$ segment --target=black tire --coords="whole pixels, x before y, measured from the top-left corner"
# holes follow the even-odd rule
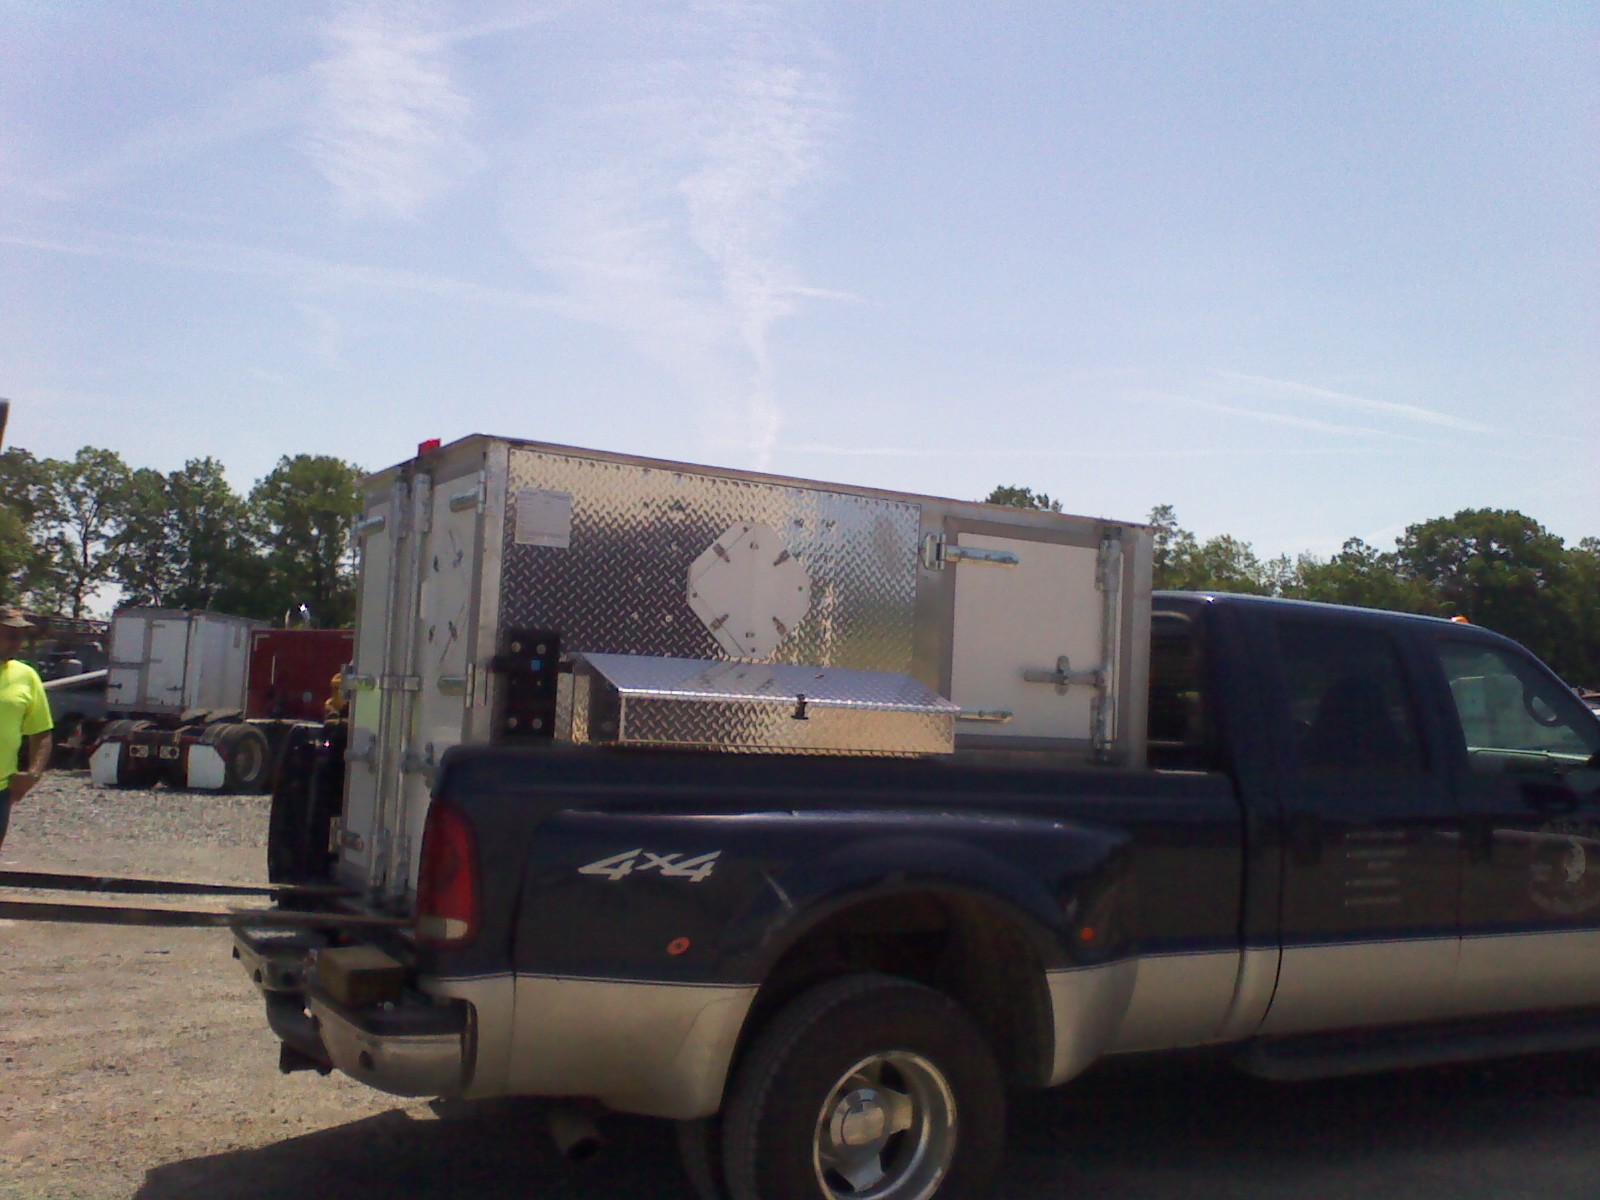
[[[237,723],[220,726],[213,740],[224,761],[225,773],[224,789],[231,793],[258,793],[266,790],[271,774],[271,754],[267,738],[250,724]]]
[[[756,1039],[737,1070],[723,1107],[722,1161],[728,1193],[735,1200],[932,1200],[961,1200],[986,1194],[1002,1158],[1005,1122],[1005,1089],[995,1058],[982,1033],[962,1008],[944,994],[911,982],[882,975],[853,975],[821,985],[788,1004]]]
[[[729,1200],[724,1181],[721,1148],[722,1120],[720,1116],[714,1115],[709,1117],[675,1122],[680,1161],[697,1200]]]

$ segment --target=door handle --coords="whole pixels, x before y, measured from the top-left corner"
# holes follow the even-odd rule
[[[1105,672],[1099,667],[1073,670],[1066,655],[1059,656],[1054,669],[1026,668],[1021,673],[1024,682],[1054,685],[1058,693],[1065,694],[1072,684],[1087,685],[1099,688],[1103,686]]]

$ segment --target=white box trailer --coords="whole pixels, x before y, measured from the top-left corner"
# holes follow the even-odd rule
[[[360,582],[342,815],[335,830],[340,882],[404,905],[413,887],[431,784],[443,752],[457,743],[566,742],[742,752],[912,754],[1007,750],[1140,765],[1144,754],[1152,538],[1147,526],[699,466],[475,434],[370,477],[359,527]]]
[[[132,606],[115,612],[112,620],[106,692],[107,715],[150,718],[175,717],[192,710],[245,709],[251,630],[266,627],[267,622],[207,611]]]

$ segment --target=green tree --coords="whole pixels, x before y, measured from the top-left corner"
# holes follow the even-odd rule
[[[1586,537],[1567,551],[1569,568],[1561,597],[1574,633],[1570,651],[1565,655],[1561,670],[1570,683],[1600,691],[1600,537]]]
[[[0,598],[6,604],[28,604],[51,609],[60,584],[54,570],[57,544],[46,518],[51,496],[52,460],[38,460],[25,449],[13,448],[0,453],[0,583]]]
[[[24,602],[24,586],[21,582],[37,558],[37,550],[19,513],[9,506],[0,507],[0,604],[15,605]]]
[[[1042,492],[1035,493],[1031,488],[1002,485],[994,488],[982,502],[992,504],[1030,510],[1037,510],[1059,513],[1063,510],[1061,502]]]
[[[1397,546],[1397,566],[1404,577],[1432,586],[1444,613],[1462,616],[1521,642],[1559,670],[1569,661],[1576,635],[1571,604],[1566,599],[1572,566],[1562,540],[1525,515],[1514,510],[1472,509],[1407,527]]]
[[[1439,601],[1431,583],[1400,573],[1397,553],[1383,553],[1360,538],[1349,538],[1334,557],[1324,562],[1308,554],[1298,558],[1292,580],[1283,588],[1283,594],[1297,598],[1407,612],[1430,613],[1439,611]]]
[[[83,617],[90,595],[112,577],[115,560],[114,548],[124,517],[133,475],[121,457],[113,451],[83,446],[72,460],[45,460],[48,477],[47,498],[41,516],[52,528],[51,556],[58,582],[60,606],[73,618]]]
[[[1173,505],[1159,505],[1152,509],[1147,519],[1153,530],[1153,581],[1157,588],[1166,589],[1274,594],[1279,590],[1281,577],[1289,570],[1286,560],[1280,559],[1263,564],[1249,544],[1224,534],[1201,543],[1193,533],[1178,524]]]
[[[221,463],[210,457],[188,461],[182,469],[166,475],[145,468],[132,473],[123,526],[117,540],[114,573],[127,602],[190,609],[220,608],[224,594],[244,600],[256,551],[251,540],[246,505],[226,482]]]
[[[1179,565],[1185,562],[1193,555],[1197,544],[1194,534],[1178,525],[1174,506],[1167,504],[1152,507],[1147,519],[1153,530],[1153,574],[1154,586],[1159,589],[1174,589],[1182,586],[1179,582]]]
[[[266,547],[267,595],[273,610],[259,615],[278,616],[293,605],[307,604],[319,623],[328,627],[350,624],[354,618],[353,529],[364,505],[360,485],[366,474],[355,465],[337,458],[302,454],[284,458],[253,489],[248,500]]]
[[[1263,566],[1250,545],[1226,534],[1216,536],[1197,546],[1180,568],[1181,586],[1193,590],[1266,594],[1271,591]]]

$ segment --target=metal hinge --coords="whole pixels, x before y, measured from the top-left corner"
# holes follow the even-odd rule
[[[392,535],[395,540],[403,539],[410,534],[412,522],[412,514],[409,506],[411,491],[406,482],[398,479],[393,486],[392,512],[395,517],[395,526]]]
[[[942,570],[948,563],[965,562],[981,565],[1012,567],[1019,565],[1020,559],[1016,554],[1008,551],[976,548],[949,544],[943,535],[929,533],[924,537],[921,549],[921,562],[924,567],[931,570]]]
[[[415,485],[415,528],[421,535],[431,531],[432,523],[432,477],[422,474],[416,476]]]
[[[377,877],[373,882],[374,891],[381,894],[386,887],[392,864],[391,850],[392,844],[392,835],[387,829],[376,833],[373,839],[372,862],[378,869],[376,873]]]
[[[355,529],[356,536],[360,538],[384,529],[387,523],[386,516],[380,514],[367,517],[357,522]]]
[[[1098,557],[1097,587],[1102,591],[1113,594],[1119,590],[1121,567],[1122,545],[1120,530],[1105,534],[1100,543]]]
[[[381,691],[418,692],[422,683],[419,675],[392,674],[386,674],[381,677],[378,687]]]
[[[386,877],[386,883],[392,894],[402,896],[410,890],[407,878],[410,866],[411,850],[411,839],[409,835],[402,835],[395,841],[395,857],[390,860],[390,869]]]
[[[1102,756],[1109,751],[1111,744],[1109,725],[1110,710],[1111,706],[1105,693],[1101,691],[1094,696],[1091,702],[1092,746],[1096,754]]]

